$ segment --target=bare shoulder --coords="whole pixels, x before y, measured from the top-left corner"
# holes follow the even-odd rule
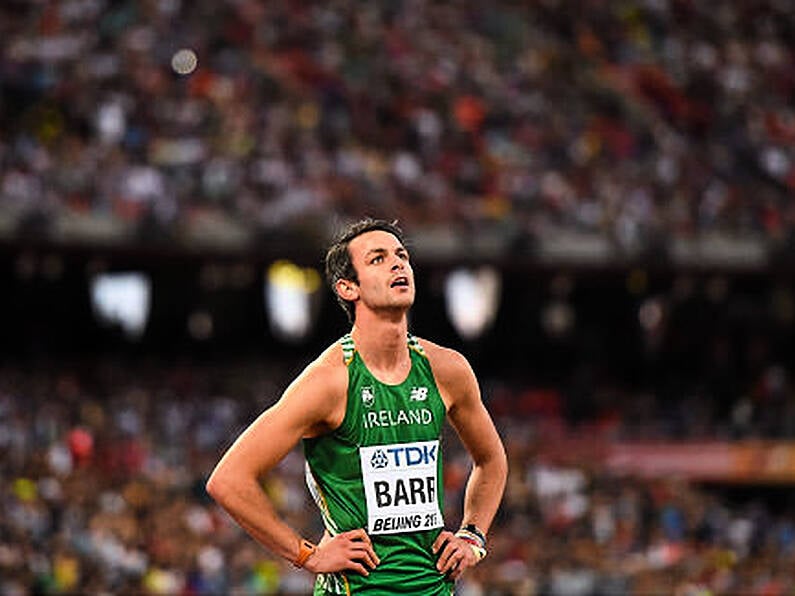
[[[307,412],[311,412],[312,428],[310,435],[319,434],[339,425],[344,417],[344,409],[348,378],[341,347],[335,343],[328,347],[314,360],[308,364],[284,392],[281,401],[284,405],[292,404]]]
[[[342,346],[337,341],[329,346],[313,361],[307,367],[305,371],[327,381],[333,381],[336,377],[346,377],[346,367],[343,358]]]
[[[422,338],[417,338],[420,344],[428,357],[435,374],[438,378],[453,379],[460,375],[468,375],[473,373],[471,367],[465,356],[459,352],[451,348],[443,346],[429,340]]]
[[[417,338],[428,358],[438,387],[448,410],[461,400],[474,399],[479,399],[479,390],[474,372],[469,362],[465,356],[456,350],[422,338]]]

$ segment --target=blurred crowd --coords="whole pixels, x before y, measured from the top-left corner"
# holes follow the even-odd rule
[[[60,239],[67,228],[90,234],[132,229],[139,241],[181,242],[187,229],[213,234],[275,234],[289,228],[317,233],[332,219],[370,215],[399,218],[407,229],[437,226],[467,233],[490,228],[524,246],[542,235],[568,230],[602,235],[624,251],[652,250],[659,242],[717,234],[767,240],[783,250],[795,245],[795,13],[787,0],[731,2],[676,0],[401,1],[7,0],[0,4],[0,237]],[[615,387],[587,368],[606,343],[589,338],[559,359],[570,378],[556,388],[527,386],[527,378],[483,378],[485,396],[509,451],[511,473],[504,503],[490,536],[490,555],[458,585],[461,596],[633,594],[792,594],[795,590],[795,503],[728,499],[728,493],[666,479],[617,478],[591,466],[563,466],[538,455],[544,427],[576,430],[584,422],[609,427],[618,438],[795,438],[795,393],[788,364],[793,307],[791,294],[758,308],[787,311],[780,321],[750,319],[739,331],[730,319],[749,310],[744,295],[733,302],[716,336],[685,324],[645,370],[621,372],[654,380],[658,387]],[[242,363],[38,357],[0,364],[0,594],[306,594],[313,578],[260,548],[205,495],[204,481],[226,445],[272,401],[301,365],[293,360]],[[289,523],[309,536],[320,536],[320,520],[305,488],[302,456],[296,450],[264,486]],[[447,525],[456,526],[468,463],[454,436],[448,437],[446,481]],[[660,306],[652,302],[641,315],[650,354],[660,340]],[[176,64],[171,61],[180,48],[195,50],[199,65]],[[709,322],[716,309],[711,302],[691,318]]]
[[[296,362],[123,361],[105,357],[3,365],[0,376],[0,592],[9,596],[19,594],[307,594],[313,576],[273,557],[246,535],[205,493],[204,482],[219,456],[244,426],[273,401],[300,364]],[[647,479],[608,476],[596,467],[559,464],[538,456],[540,427],[550,423],[550,415],[518,416],[505,403],[521,399],[486,379],[483,390],[508,449],[511,471],[504,502],[489,536],[490,555],[459,583],[459,594],[466,596],[500,596],[628,594],[730,594],[784,595],[795,591],[795,510],[791,501],[739,500],[671,478]],[[320,536],[321,522],[304,484],[303,457],[296,449],[263,485],[289,524],[308,536]],[[457,527],[469,461],[452,433],[446,439],[445,493],[447,526]]]
[[[690,0],[493,2],[405,0],[399,2],[211,0],[8,0],[0,8],[0,224],[19,233],[57,237],[65,222],[82,218],[98,228],[110,220],[132,225],[145,239],[176,239],[189,226],[266,232],[327,222],[329,213],[345,217],[366,214],[399,217],[407,226],[442,225],[467,231],[492,226],[519,241],[562,228],[603,234],[626,250],[639,250],[667,238],[692,237],[714,232],[786,243],[795,225],[795,207],[790,199],[795,181],[795,101],[795,16],[788,1],[696,2]],[[180,47],[196,51],[199,68],[187,75],[171,70],[172,57]]]

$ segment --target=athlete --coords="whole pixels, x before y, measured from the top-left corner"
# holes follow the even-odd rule
[[[208,493],[257,541],[272,552],[316,574],[315,594],[406,594],[428,596],[452,594],[455,580],[487,554],[486,536],[502,497],[507,475],[507,462],[503,446],[482,400],[474,372],[462,354],[409,334],[407,314],[416,297],[413,272],[401,230],[392,222],[368,219],[351,224],[326,253],[326,276],[352,323],[351,331],[324,351],[289,386],[275,405],[265,411],[239,436],[218,463],[207,483]],[[309,489],[320,509],[326,529],[316,545],[281,520],[259,483],[299,441],[303,441]],[[444,419],[449,420],[474,462],[466,487],[461,528],[454,532],[444,528],[441,435]]]

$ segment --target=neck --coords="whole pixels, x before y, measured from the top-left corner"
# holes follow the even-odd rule
[[[406,339],[408,327],[405,313],[393,319],[387,319],[383,317],[372,317],[365,315],[361,320],[357,312],[357,319],[352,329],[351,334],[359,352],[370,365],[380,368],[390,368],[404,364],[408,357]]]

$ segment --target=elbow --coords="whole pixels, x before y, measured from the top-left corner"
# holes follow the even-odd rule
[[[208,495],[214,499],[218,504],[223,506],[226,499],[228,483],[224,481],[222,473],[221,474],[217,468],[212,473],[205,484],[205,489]]]
[[[205,490],[207,494],[215,500],[218,501],[219,484],[214,474],[205,482]]]
[[[501,446],[488,460],[486,466],[488,469],[488,476],[504,484],[506,483],[509,469],[508,459],[505,450]]]
[[[498,476],[502,479],[503,485],[507,480],[509,466],[508,462],[507,455],[504,449],[500,449],[499,453],[495,459],[495,466]]]
[[[480,460],[474,460],[475,467],[479,469],[490,479],[504,485],[507,480],[508,472],[508,462],[506,452],[501,447],[492,451],[488,456],[484,457]]]
[[[205,484],[205,489],[208,495],[219,505],[227,511],[238,507],[241,496],[249,493],[252,488],[258,487],[256,476],[249,474],[248,470],[236,465],[232,465],[228,462],[221,462],[213,471]]]

